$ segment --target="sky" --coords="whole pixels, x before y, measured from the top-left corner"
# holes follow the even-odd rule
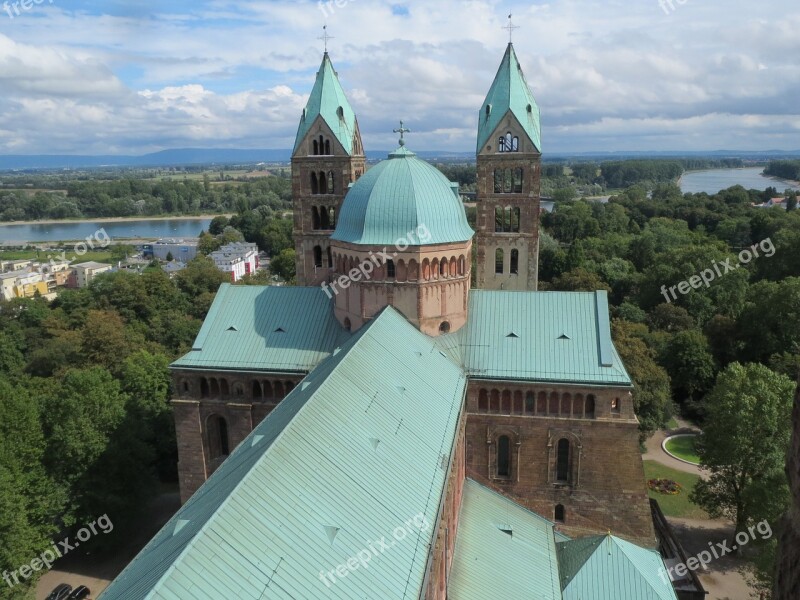
[[[474,152],[479,110],[508,43],[507,16],[513,14],[515,48],[542,113],[543,153],[628,151],[800,150],[800,3],[795,0],[561,0],[527,2],[482,0],[351,0],[315,1],[135,0],[17,0],[0,6],[0,154],[139,154],[174,148],[292,148],[300,116],[322,57],[322,25],[328,24],[330,55],[354,109],[368,150],[392,150],[400,118],[413,132],[406,138],[411,149]]]

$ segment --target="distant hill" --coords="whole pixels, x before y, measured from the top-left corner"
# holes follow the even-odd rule
[[[139,156],[129,155],[0,155],[0,170],[65,169],[78,169],[108,167],[173,167],[207,165],[229,165],[265,163],[288,163],[292,157],[290,149],[171,149]],[[681,158],[685,157],[738,158],[749,160],[766,160],[774,158],[800,157],[800,151],[733,151],[719,150],[702,152],[656,152],[546,153],[544,157],[545,161],[561,161],[573,159],[586,160],[619,160],[633,158]],[[417,151],[418,156],[427,160],[448,162],[474,160],[474,152],[434,151]],[[387,158],[389,150],[367,152],[368,161],[377,161]]]

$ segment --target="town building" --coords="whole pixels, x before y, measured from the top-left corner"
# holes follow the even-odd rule
[[[230,274],[231,278],[231,282],[235,283],[241,280],[246,275],[254,274],[259,267],[259,253],[257,245],[253,243],[238,242],[224,245],[217,251],[210,254],[211,258],[219,270]]]
[[[105,264],[93,261],[72,265],[72,270],[67,281],[67,287],[74,288],[84,288],[88,286],[94,278],[101,274],[111,271],[113,267],[109,264]]]
[[[153,258],[160,261],[168,261],[175,260],[186,263],[197,257],[199,241],[198,239],[163,239],[146,246],[147,252],[151,253]]]
[[[367,172],[357,121],[326,52],[300,123],[292,162],[299,287],[222,286],[190,351],[172,366],[182,508],[102,595],[102,600],[152,598],[387,598],[471,600],[498,598],[673,600],[677,597],[659,553],[645,481],[632,396],[633,384],[612,342],[606,293],[537,292],[541,146],[539,112],[511,43],[479,112],[477,157],[480,204],[477,235],[469,226],[456,185],[406,147],[405,128],[400,125],[400,147]],[[478,289],[472,289],[472,243],[476,243]]]

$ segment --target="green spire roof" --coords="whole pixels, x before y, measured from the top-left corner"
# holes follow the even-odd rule
[[[354,137],[357,128],[356,117],[348,101],[329,56],[326,51],[306,107],[303,112],[297,134],[294,152],[319,116],[323,118],[343,147],[348,154],[352,154]]]
[[[540,112],[538,106],[525,78],[512,44],[509,44],[497,74],[480,112],[477,149],[479,154],[487,144],[492,134],[509,111],[513,113],[537,149],[541,152],[541,139]]]

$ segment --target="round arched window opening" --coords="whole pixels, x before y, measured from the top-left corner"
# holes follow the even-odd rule
[[[346,318],[344,322],[344,327],[347,331],[351,331],[352,330],[352,326],[351,322],[349,318]]]
[[[451,328],[451,326],[449,322],[445,321],[446,322],[442,322],[439,329],[440,333],[444,333],[445,334],[450,332]]]

